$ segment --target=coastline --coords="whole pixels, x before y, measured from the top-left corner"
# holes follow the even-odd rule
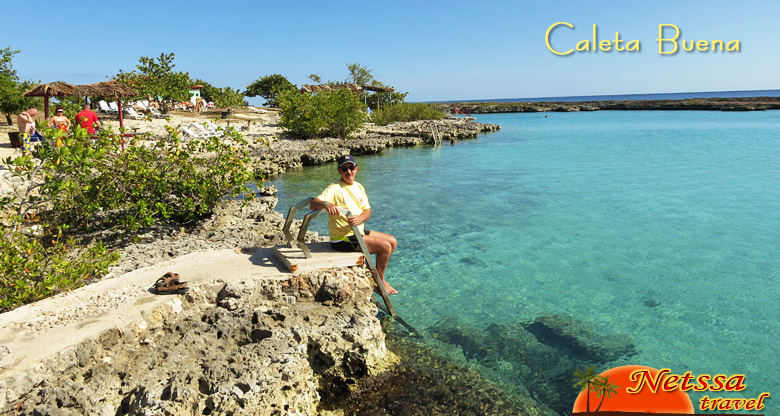
[[[639,110],[694,111],[759,111],[780,109],[780,97],[739,97],[737,98],[701,98],[679,99],[637,100],[570,101],[516,102],[468,102],[446,103],[432,103],[433,105],[462,108],[466,107],[471,109],[472,114],[527,112],[566,112],[612,110],[620,110],[635,111]]]
[[[246,208],[233,201],[219,207],[211,218],[192,228],[157,230],[141,236],[141,242],[121,248],[121,261],[99,282],[0,314],[0,414],[68,413],[91,414],[153,414],[187,412],[219,414],[250,409],[258,414],[335,414],[357,384],[362,392],[381,392],[388,377],[398,380],[421,376],[426,371],[398,365],[398,358],[387,348],[375,305],[370,303],[371,285],[363,268],[287,273],[269,253],[269,247],[282,243],[283,216],[273,210],[277,202],[274,188],[264,188],[255,202]],[[387,127],[367,126],[359,139],[302,141],[284,139],[271,116],[247,131],[256,171],[269,175],[280,174],[286,169],[331,162],[344,153],[362,154],[377,153],[390,146],[414,146],[434,142],[433,136],[425,132],[423,122],[401,123]],[[474,138],[483,131],[494,131],[500,127],[462,119],[438,121],[443,140]],[[157,277],[168,271],[180,273],[192,289],[187,295],[171,297],[153,295],[148,289]],[[510,414],[520,406],[530,415],[548,414],[537,408],[534,399],[511,397],[492,387],[486,388],[498,403],[495,414]],[[452,389],[453,385],[431,383],[432,398]],[[466,391],[477,375],[464,375],[459,387]],[[261,136],[270,138],[270,146],[254,145],[252,139]],[[416,406],[432,408],[440,404],[416,402]],[[315,233],[308,234],[310,242],[322,239]],[[471,396],[477,406],[481,392]]]

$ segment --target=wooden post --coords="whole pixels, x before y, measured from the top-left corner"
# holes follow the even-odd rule
[[[121,98],[117,97],[118,108],[118,112],[119,118],[120,129],[124,127],[123,122],[123,116],[122,103]]]

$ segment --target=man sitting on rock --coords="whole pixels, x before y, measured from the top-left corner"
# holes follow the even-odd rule
[[[330,185],[317,197],[312,200],[310,206],[311,210],[326,209],[329,214],[329,226],[331,245],[335,250],[348,252],[361,251],[351,226],[357,226],[370,253],[377,255],[376,262],[377,270],[388,295],[399,293],[385,281],[385,271],[391,256],[397,246],[397,241],[394,236],[376,231],[364,230],[364,223],[371,217],[371,208],[364,187],[354,180],[358,170],[358,166],[353,156],[345,155],[338,159],[338,171],[341,177],[339,181]],[[344,208],[351,213],[351,217],[345,217],[340,214],[337,207]]]

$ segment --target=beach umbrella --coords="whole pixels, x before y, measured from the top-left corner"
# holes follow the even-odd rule
[[[25,93],[25,97],[45,97],[45,118],[49,119],[49,101],[50,97],[82,96],[97,95],[116,98],[118,105],[120,127],[123,127],[122,98],[137,96],[137,91],[126,85],[115,81],[106,81],[108,82],[82,85],[76,85],[63,82],[55,82],[38,85]]]
[[[85,91],[89,93],[83,95],[99,95],[107,97],[112,97],[117,99],[120,128],[124,128],[123,121],[122,98],[139,96],[138,92],[125,84],[114,81],[108,81],[106,82],[79,86]]]
[[[40,84],[23,94],[26,97],[44,97],[45,109],[45,118],[49,119],[49,100],[51,96],[58,97],[74,96],[78,95],[78,89],[76,85],[70,84],[63,82],[51,82],[53,83]]]

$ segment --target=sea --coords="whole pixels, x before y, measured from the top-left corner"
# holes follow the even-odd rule
[[[566,317],[602,337],[629,337],[634,351],[614,360],[596,364],[598,371],[629,364],[671,369],[672,373],[744,375],[747,388],[739,393],[689,391],[696,410],[701,395],[751,398],[768,391],[771,395],[763,414],[780,415],[780,338],[780,112],[634,111],[600,111],[592,112],[487,114],[475,116],[478,122],[500,124],[501,130],[471,140],[409,148],[389,148],[380,154],[359,156],[358,180],[367,189],[373,213],[366,227],[395,235],[400,242],[387,270],[388,281],[401,293],[391,298],[399,315],[426,335],[452,320],[476,333],[494,325],[524,325],[544,316]],[[269,182],[279,189],[279,213],[339,179],[335,163],[288,172]],[[520,365],[509,357],[498,357],[505,372],[484,371],[498,382],[511,385]],[[318,217],[311,228],[327,236],[327,220]],[[447,344],[427,335],[432,346],[446,350]],[[574,404],[557,403],[559,410]]]

